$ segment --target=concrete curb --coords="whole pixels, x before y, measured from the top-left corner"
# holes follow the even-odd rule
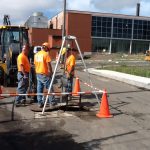
[[[139,87],[143,88],[150,89],[150,78],[135,76],[136,75],[131,75],[123,73],[113,71],[107,70],[100,70],[92,68],[90,68],[89,67],[88,72],[95,75],[101,76],[112,79],[123,82]]]

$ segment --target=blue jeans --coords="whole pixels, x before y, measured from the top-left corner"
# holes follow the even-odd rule
[[[27,76],[25,78],[24,75],[20,72],[18,72],[17,76],[18,82],[17,93],[20,94],[26,94],[27,90],[28,90],[29,82],[29,74],[25,75]],[[26,97],[24,96],[17,96],[16,99],[16,103],[19,103],[22,99],[26,99]]]
[[[73,77],[71,77],[67,79],[67,86],[65,88],[65,92],[72,92],[73,79]]]
[[[49,77],[45,75],[41,74],[37,74],[36,77],[37,75],[37,93],[43,93],[44,87],[47,89],[49,89],[49,86],[51,81],[51,77]],[[42,98],[44,97],[42,95],[38,95],[37,98],[39,104],[45,103],[44,102]],[[54,96],[50,95],[48,101],[49,99],[49,103],[51,103],[55,101],[55,100]],[[53,88],[52,87],[51,92],[53,92]]]

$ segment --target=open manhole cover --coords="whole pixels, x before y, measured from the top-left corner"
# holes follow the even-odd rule
[[[59,103],[61,104],[51,107],[47,106],[49,107],[46,106],[45,108],[45,112],[53,111],[56,110],[71,111],[75,112],[80,111],[89,111],[90,109],[90,108],[86,106],[81,106],[83,105],[79,106],[78,103],[74,103],[66,105],[66,103]],[[30,110],[36,112],[42,112],[43,108],[39,108],[37,104],[34,104],[30,106]]]
[[[59,106],[61,107],[59,108],[60,110],[69,111],[74,111],[72,112],[81,111],[89,111],[89,108],[85,106],[81,106],[71,105],[67,105],[63,106]]]
[[[42,112],[43,108],[39,108],[37,104],[32,105],[30,106],[30,110],[36,112]],[[45,107],[45,112],[49,111],[58,110],[60,106],[56,106],[58,105],[51,107],[47,106],[49,107]]]

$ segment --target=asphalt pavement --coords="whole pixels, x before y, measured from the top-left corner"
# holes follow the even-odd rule
[[[107,118],[101,119],[96,117],[96,113],[100,112],[100,108],[94,95],[84,95],[82,98],[82,105],[87,107],[81,109],[74,107],[75,108],[69,107],[65,110],[57,109],[59,110],[48,111],[42,116],[39,112],[35,112],[31,110],[32,106],[37,104],[27,104],[23,106],[19,107],[14,107],[14,113],[12,111],[13,110],[12,103],[15,97],[9,97],[0,100],[0,141],[1,149],[16,150],[22,149],[23,150],[28,150],[33,149],[39,150],[46,149],[58,150],[62,149],[69,150],[71,149],[76,150],[149,150],[150,148],[150,109],[150,105],[149,100],[150,94],[149,90],[128,84],[121,81],[114,80],[107,77],[103,77],[102,75],[98,75],[90,74],[94,86],[98,89],[107,89],[108,95],[109,108],[110,112],[113,116],[112,118]],[[87,75],[84,71],[78,71],[77,73],[79,77],[82,81],[80,84],[82,91],[86,91],[91,90],[87,85],[83,84],[85,82],[89,83],[89,79]],[[99,99],[101,98],[101,95],[98,95]],[[13,113],[15,117],[12,119]]]

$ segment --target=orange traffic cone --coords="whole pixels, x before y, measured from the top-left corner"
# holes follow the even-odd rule
[[[97,117],[102,118],[108,118],[112,117],[112,116],[109,111],[109,106],[107,98],[107,93],[105,89],[102,96],[101,106],[100,104],[100,110],[96,115]]]
[[[75,84],[73,92],[74,94],[71,95],[75,96],[79,96],[79,94],[77,92],[80,92],[80,86],[79,79],[80,78],[76,77]],[[77,94],[75,94],[76,92]]]
[[[0,87],[0,94],[2,94],[1,84]],[[0,100],[1,99],[4,97],[0,96]]]

